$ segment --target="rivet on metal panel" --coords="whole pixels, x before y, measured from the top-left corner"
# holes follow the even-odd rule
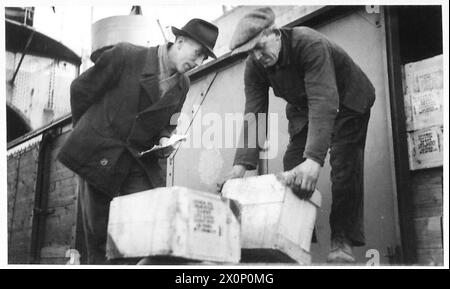
[[[104,158],[100,160],[100,164],[103,166],[105,166],[109,163],[108,159]]]

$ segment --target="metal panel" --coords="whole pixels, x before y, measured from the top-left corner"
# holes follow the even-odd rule
[[[244,86],[242,77],[244,68],[243,61],[218,72],[212,84],[211,74],[192,84],[182,111],[184,117],[180,117],[179,133],[185,133],[190,123],[190,118],[195,115],[192,123],[187,131],[188,139],[182,144],[173,161],[173,185],[180,185],[199,190],[212,192],[216,191],[216,183],[231,167],[235,151],[234,144],[226,148],[224,135],[226,130],[225,123],[226,114],[235,113],[243,113],[245,100],[243,94]],[[208,130],[217,125],[219,133],[207,139]],[[202,100],[202,93],[205,97],[198,113],[195,112]],[[218,141],[218,145],[213,145],[214,141]]]
[[[150,39],[155,36],[150,29],[151,25],[151,19],[140,15],[136,16],[123,15],[121,16],[114,16],[102,19],[96,22],[92,26],[92,52],[93,52],[106,46],[117,44],[115,43],[126,41],[137,45],[148,46]]]
[[[367,140],[365,168],[365,205],[365,222],[367,245],[356,249],[357,260],[363,263],[378,255],[383,264],[390,262],[388,256],[399,243],[396,231],[396,209],[392,144],[388,111],[388,102],[385,61],[384,56],[384,31],[380,21],[382,16],[378,13],[370,14],[362,10],[334,21],[318,29],[345,49],[368,75],[376,88],[377,98],[372,111]],[[231,168],[235,149],[225,147],[224,135],[227,130],[224,123],[226,113],[243,112],[244,106],[243,63],[239,62],[220,71],[201,107],[201,114],[197,114],[188,133],[190,139],[181,146],[173,161],[173,184],[211,192],[216,190],[215,182]],[[331,201],[331,185],[329,180],[330,170],[327,159],[326,164],[322,170],[318,188],[323,194],[323,205],[317,223],[317,233],[319,242],[312,247],[313,262],[320,263],[325,262],[329,244],[329,230],[328,219]],[[282,158],[288,142],[287,123],[284,111],[285,101],[277,98],[270,91],[270,105],[269,112],[279,114],[276,118],[278,125],[277,146],[269,146],[269,154],[276,153],[276,157],[269,161],[269,173],[282,171]],[[207,148],[204,142],[200,148],[192,148],[194,141],[216,123],[221,122],[219,126],[222,130],[222,140],[217,141],[220,145],[209,144],[212,148]],[[204,78],[192,84],[184,111],[190,110],[192,102],[203,90]],[[208,115],[208,113],[217,113],[217,115]],[[373,254],[366,257],[366,253]],[[197,132],[197,136],[191,134]],[[378,253],[370,250],[375,249]]]

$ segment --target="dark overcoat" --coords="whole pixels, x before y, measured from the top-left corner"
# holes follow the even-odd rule
[[[74,128],[58,154],[58,160],[98,189],[113,197],[116,195],[127,175],[131,165],[136,162],[144,169],[150,181],[154,187],[162,185],[162,172],[156,157],[140,157],[139,152],[146,150],[157,144],[162,136],[170,136],[171,131],[176,127],[176,115],[181,109],[190,85],[188,77],[183,74],[177,74],[179,82],[161,97],[159,87],[159,70],[158,47],[147,48],[126,43],[120,43],[104,51],[93,66],[73,81],[70,88],[72,117]]]

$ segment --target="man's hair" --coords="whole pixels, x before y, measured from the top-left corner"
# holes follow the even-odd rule
[[[183,37],[183,39],[187,39],[188,41],[192,41],[200,44],[202,48],[202,51],[205,56],[205,60],[206,59],[208,58],[207,49],[200,43],[194,39],[188,36],[184,35],[176,35],[175,40],[176,43],[177,41],[180,37]]]
[[[281,34],[281,32],[278,27],[274,26],[270,26],[272,27],[269,27],[263,30],[262,34],[265,36],[272,35],[270,34],[275,34],[276,36],[280,36]]]

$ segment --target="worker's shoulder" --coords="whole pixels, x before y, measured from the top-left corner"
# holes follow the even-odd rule
[[[123,53],[128,53],[139,52],[145,50],[149,49],[148,48],[143,46],[137,45],[127,42],[120,42],[116,44],[115,44],[113,48]]]
[[[328,42],[328,38],[323,34],[311,28],[304,26],[297,26],[299,27],[295,27],[291,28],[291,36],[293,41],[301,42],[306,44],[309,43],[324,42]]]

